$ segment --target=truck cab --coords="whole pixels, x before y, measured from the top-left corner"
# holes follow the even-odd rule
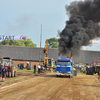
[[[54,60],[49,58],[48,61],[47,68],[53,68],[55,65],[55,61]]]
[[[72,60],[70,58],[62,57],[58,59],[57,62],[56,72],[56,76],[68,76],[69,78],[73,77],[72,70],[73,69]]]

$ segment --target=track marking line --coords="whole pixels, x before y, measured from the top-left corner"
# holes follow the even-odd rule
[[[93,77],[97,80],[98,84],[100,84],[99,80],[94,76]]]
[[[67,99],[67,98],[60,96],[60,98]]]
[[[0,89],[2,89],[13,86],[21,83],[26,82],[35,78],[40,77],[40,76],[36,76],[36,77],[26,80],[25,80],[21,82],[16,83],[6,86],[1,87]],[[44,74],[46,75],[41,75],[41,76],[45,76],[49,74]]]

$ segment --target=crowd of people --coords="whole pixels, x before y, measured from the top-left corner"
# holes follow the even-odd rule
[[[0,69],[0,81],[4,82],[5,80],[6,73],[7,71],[5,67],[4,68],[3,64],[1,64]]]
[[[33,73],[36,73],[36,69],[38,68],[38,73],[40,73],[43,68],[43,67],[44,66],[39,64],[38,66],[35,64],[33,65],[34,71]]]
[[[0,69],[0,82],[4,82],[5,80],[7,69],[2,65],[4,64],[1,64]],[[43,70],[43,65],[37,64],[39,65],[35,64],[33,65],[34,69],[33,73],[36,73],[37,68],[38,69],[38,73],[41,73],[42,68]],[[20,66],[21,65],[17,66],[20,67]]]

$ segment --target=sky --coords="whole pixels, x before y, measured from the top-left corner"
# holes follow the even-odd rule
[[[38,47],[40,47],[40,35],[42,32],[42,41],[41,46],[44,47],[45,47],[45,40],[48,39],[55,37],[55,38],[59,38],[58,35],[58,30],[62,31],[64,29],[66,20],[69,18],[67,14],[66,15],[65,5],[69,5],[70,3],[71,2],[76,0],[1,0],[0,1],[0,34],[3,35],[13,35],[18,36],[23,35],[28,37],[26,38],[30,38],[37,46]],[[100,45],[91,45],[93,46],[82,47],[83,50],[92,50],[99,51],[100,49]],[[42,28],[41,26],[42,24]],[[80,0],[77,0],[78,1]]]

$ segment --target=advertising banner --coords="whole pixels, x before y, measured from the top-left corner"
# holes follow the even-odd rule
[[[26,41],[27,39],[27,37],[22,35],[21,36],[9,35],[0,35],[0,40],[22,40]]]
[[[98,40],[90,40],[90,44],[100,44],[100,41]]]

